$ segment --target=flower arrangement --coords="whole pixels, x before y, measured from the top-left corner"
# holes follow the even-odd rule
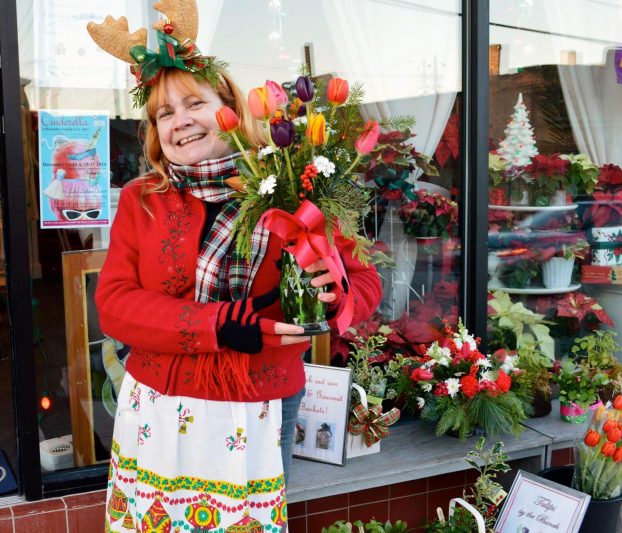
[[[577,446],[576,462],[572,484],[573,488],[588,494],[595,500],[608,500],[616,498],[622,495],[622,396],[617,396],[610,407],[600,406],[594,412],[583,439]]]
[[[458,209],[457,203],[436,192],[430,193],[424,189],[413,191],[413,199],[403,205],[400,212],[400,217],[403,223],[405,234],[419,237],[439,237],[448,238],[457,235]]]
[[[390,131],[386,133],[380,133],[376,147],[369,153],[369,162],[366,167],[365,176],[365,181],[373,181],[378,188],[378,193],[384,200],[413,200],[413,184],[408,180],[409,176],[416,168],[420,168],[428,176],[438,176],[438,171],[430,162],[430,157],[420,153],[407,141],[415,136],[408,130],[402,131]]]
[[[585,366],[577,362],[570,357],[565,357],[561,361],[557,360],[553,367],[553,380],[559,387],[559,400],[562,407],[562,419],[571,422],[579,423],[585,420],[585,409],[599,401],[598,389],[608,383],[608,377],[600,371],[592,372]]]
[[[319,106],[323,89],[316,87],[309,77],[300,75],[295,84],[295,95],[289,94],[277,83],[269,81],[262,87],[251,89],[248,96],[248,107],[252,116],[262,124],[268,145],[258,151],[237,134],[239,119],[231,108],[223,107],[216,114],[222,137],[239,150],[242,156],[236,162],[240,177],[240,215],[233,227],[237,254],[250,259],[253,234],[258,225],[276,234],[288,245],[283,249],[291,255],[284,254],[281,283],[281,305],[287,321],[310,326],[314,332],[327,331],[328,326],[321,315],[323,304],[318,306],[317,289],[309,286],[312,276],[305,274],[303,269],[318,259],[324,260],[336,283],[340,283],[346,274],[334,244],[335,237],[340,236],[354,242],[354,253],[366,264],[371,243],[358,233],[368,209],[369,193],[352,178],[352,172],[374,149],[380,134],[380,124],[372,119],[364,123],[360,113],[360,106],[364,94],[361,84],[350,87],[346,79],[332,78],[329,82],[325,94],[327,106]],[[347,326],[353,303],[350,296],[346,294],[346,305],[336,319],[338,328],[343,331]],[[382,125],[407,130],[414,122],[412,117],[395,117]],[[308,233],[314,233],[313,245],[307,238]]]
[[[513,376],[520,371],[516,365],[516,357],[508,355],[485,355],[478,351],[479,339],[475,339],[459,321],[457,332],[447,326],[445,330],[445,338],[440,342],[433,342],[422,356],[412,358],[404,365],[414,387],[402,391],[416,396],[421,412],[421,418],[436,425],[436,434],[456,433],[462,440],[479,427],[489,434],[511,433],[517,436],[522,430],[521,421],[525,420],[529,409],[527,400],[512,390]]]

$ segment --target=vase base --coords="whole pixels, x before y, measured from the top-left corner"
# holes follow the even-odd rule
[[[327,321],[320,321],[322,322],[317,322],[302,324],[296,324],[303,327],[304,331],[303,335],[310,336],[319,335],[330,332],[331,330],[330,326],[328,325]]]

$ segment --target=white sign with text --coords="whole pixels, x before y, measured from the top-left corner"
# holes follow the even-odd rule
[[[581,492],[535,475],[519,470],[513,483],[495,527],[496,533],[575,533],[579,530],[590,500],[590,496]]]
[[[351,377],[351,369],[309,364],[305,364],[306,383],[305,387],[306,391],[299,408],[295,434],[294,456],[305,459],[309,459],[332,464],[341,465],[345,464],[345,441],[348,420]]]

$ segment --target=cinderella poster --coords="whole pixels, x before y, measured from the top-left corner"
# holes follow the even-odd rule
[[[110,225],[109,176],[109,117],[106,111],[79,111],[39,110],[39,162],[41,229],[52,228],[104,227]]]

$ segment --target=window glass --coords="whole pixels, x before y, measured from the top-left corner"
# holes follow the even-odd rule
[[[618,365],[612,355],[621,353],[611,343],[611,332],[615,335],[622,326],[617,273],[621,261],[622,212],[615,201],[622,185],[622,119],[619,112],[622,93],[622,51],[618,29],[622,8],[618,2],[583,0],[559,1],[527,0],[490,2],[490,58],[489,257],[489,343],[492,349],[518,349],[522,357],[541,355],[551,363],[569,356],[576,363],[588,367],[590,380],[601,370],[613,381],[598,390],[603,400],[612,395]],[[539,363],[534,369],[535,392],[543,392],[547,381]],[[594,359],[597,349],[607,355],[601,362]],[[564,400],[568,391],[562,386],[559,400]]]
[[[417,121],[410,132],[386,131],[374,161],[357,168],[361,185],[372,189],[371,213],[363,225],[368,237],[377,241],[376,248],[386,253],[386,262],[379,266],[383,281],[384,299],[373,320],[357,328],[363,335],[381,330],[392,338],[390,351],[405,353],[440,336],[443,319],[456,321],[459,247],[457,221],[461,189],[459,138],[461,74],[461,21],[459,0],[323,0],[313,3],[278,0],[228,2],[217,0],[200,4],[198,48],[229,63],[229,70],[244,93],[270,79],[288,87],[305,67],[318,83],[336,76],[365,85],[362,116],[384,121],[410,114]],[[30,245],[41,250],[40,271],[32,276],[40,338],[37,345],[38,396],[48,398],[51,404],[40,413],[43,467],[52,470],[107,461],[115,402],[127,349],[100,332],[92,297],[109,238],[109,228],[92,222],[105,216],[113,220],[119,187],[147,170],[139,142],[141,111],[134,109],[128,92],[135,84],[128,67],[99,49],[85,31],[87,20],[102,21],[107,14],[128,18],[130,31],[149,26],[159,17],[146,1],[112,0],[108,2],[65,0],[18,2],[20,65],[31,110],[30,130],[40,143],[37,155],[52,158],[72,129],[84,127],[80,145],[69,149],[68,158],[95,150],[98,156],[75,173],[95,202],[67,202],[58,198],[70,176],[41,176],[38,167],[32,180],[39,193],[33,217],[35,230]],[[349,337],[333,337],[330,350],[336,365],[347,355]],[[49,452],[72,441],[73,452]],[[63,225],[44,224],[56,217]],[[152,30],[148,47],[155,48]]]

